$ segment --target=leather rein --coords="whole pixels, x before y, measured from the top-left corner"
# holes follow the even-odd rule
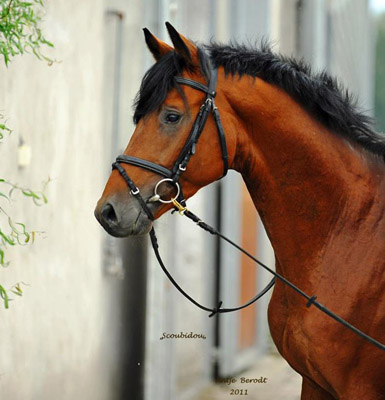
[[[129,187],[131,194],[135,197],[150,220],[154,222],[154,217],[147,203],[155,202],[172,203],[176,211],[190,219],[203,229],[223,239],[243,253],[274,276],[265,288],[248,302],[240,306],[231,308],[223,308],[221,300],[215,308],[203,306],[183,290],[168,271],[160,255],[158,242],[153,226],[150,232],[151,243],[156,257],[162,269],[168,278],[180,293],[196,306],[205,311],[210,312],[209,317],[222,313],[234,312],[247,307],[254,303],[272,288],[277,278],[307,300],[306,307],[313,305],[324,313],[349,329],[378,348],[385,351],[385,345],[366,334],[337,315],[317,301],[317,295],[310,296],[304,292],[284,277],[264,264],[247,251],[212,227],[204,222],[186,207],[186,201],[179,183],[180,177],[185,170],[191,158],[195,153],[197,143],[202,133],[208,117],[211,112],[216,124],[222,154],[223,166],[223,178],[228,172],[228,154],[225,135],[217,107],[215,105],[214,99],[216,95],[217,69],[210,69],[210,77],[208,86],[203,85],[202,83],[178,76],[174,78],[176,83],[188,86],[205,93],[206,98],[198,113],[186,142],[172,168],[167,168],[147,160],[127,155],[119,155],[112,165],[112,169],[117,169]],[[164,177],[155,185],[154,196],[144,200],[135,184],[120,163],[137,166],[158,174]],[[167,181],[176,187],[176,195],[170,200],[162,199],[158,192],[160,185]]]
[[[228,173],[228,154],[224,130],[220,118],[219,113],[214,101],[216,94],[217,70],[212,68],[208,86],[192,80],[181,77],[174,77],[176,83],[189,86],[206,94],[206,99],[200,108],[189,135],[179,155],[172,168],[168,169],[160,165],[150,161],[127,155],[119,155],[116,160],[112,165],[113,169],[117,169],[127,184],[130,189],[131,194],[136,197],[147,216],[150,220],[154,220],[153,214],[146,203],[152,202],[173,203],[175,210],[196,222],[200,227],[213,233],[213,229],[206,224],[190,211],[186,207],[186,201],[181,187],[179,183],[180,176],[186,169],[191,158],[195,153],[197,143],[202,133],[208,117],[212,112],[216,125],[220,144],[223,163],[223,171],[222,178]],[[160,255],[158,248],[159,248],[154,228],[153,226],[150,232],[151,241],[155,255],[162,269],[171,282],[179,291],[185,297],[198,307],[205,311],[210,312],[210,318],[218,313],[224,313],[236,311],[247,307],[255,302],[271,289],[275,282],[275,276],[264,289],[249,301],[241,306],[230,308],[222,308],[222,302],[220,302],[216,308],[210,308],[202,305],[195,300],[183,290],[168,271]],[[164,177],[155,185],[154,195],[146,202],[141,195],[139,190],[121,165],[121,163],[129,164],[143,168],[156,173]],[[158,192],[160,185],[166,181],[174,185],[177,191],[175,196],[170,200],[162,199]]]

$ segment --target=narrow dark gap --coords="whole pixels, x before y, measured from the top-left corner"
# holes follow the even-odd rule
[[[296,31],[295,32],[295,45],[296,55],[300,57],[303,57],[302,50],[302,34],[303,4],[303,0],[297,0],[296,7],[295,22],[296,26],[295,27]]]
[[[215,235],[215,262],[214,293],[214,304],[216,305],[219,303],[221,295],[220,291],[221,271],[221,241],[219,237]],[[218,182],[216,190],[216,226],[219,231],[221,231],[222,211],[222,183]],[[220,322],[221,314],[217,314],[214,318],[215,318],[214,338],[214,347],[216,353],[220,346]],[[213,367],[213,379],[218,380],[220,376],[220,372],[218,359],[216,357]]]
[[[147,283],[147,237],[142,236],[124,239],[121,247],[124,271],[125,271],[124,288],[122,296],[121,328],[120,343],[120,365],[121,375],[120,380],[121,384],[120,395],[120,399],[125,400],[129,399],[144,400],[145,343],[146,331],[146,305]]]

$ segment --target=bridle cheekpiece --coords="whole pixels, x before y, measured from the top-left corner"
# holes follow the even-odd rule
[[[206,94],[206,99],[200,108],[188,137],[178,157],[174,163],[173,167],[169,169],[156,163],[133,156],[127,155],[119,155],[116,160],[112,165],[112,169],[117,169],[124,179],[129,187],[132,195],[136,197],[149,219],[154,220],[152,213],[147,204],[149,202],[173,203],[174,207],[181,212],[186,206],[186,200],[179,182],[181,176],[186,170],[191,157],[195,154],[196,146],[205,126],[208,116],[212,113],[216,124],[223,162],[223,172],[222,177],[226,176],[228,169],[228,154],[225,135],[218,110],[215,104],[217,77],[217,69],[211,68],[208,86],[193,80],[178,76],[173,79],[178,84],[189,86]],[[154,195],[146,202],[141,195],[140,191],[120,164],[122,163],[137,166],[158,174],[164,177],[155,185]],[[170,182],[175,186],[177,193],[172,199],[162,199],[158,192],[160,185],[165,182]]]

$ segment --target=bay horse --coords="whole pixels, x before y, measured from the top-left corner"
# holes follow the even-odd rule
[[[302,62],[274,54],[266,43],[257,50],[238,45],[230,46],[214,44],[199,47],[166,23],[173,47],[158,39],[145,29],[145,40],[156,61],[144,76],[135,104],[134,120],[136,129],[124,153],[128,157],[136,157],[170,169],[183,149],[205,95],[196,88],[179,84],[178,78],[207,84],[209,64],[218,71],[215,105],[220,112],[227,146],[228,166],[242,175],[274,249],[277,271],[307,293],[315,293],[324,305],[369,335],[381,341],[385,338],[385,164],[385,137],[372,130],[370,118],[364,115],[337,82],[324,72],[315,74]],[[385,399],[385,353],[364,340],[313,307],[304,307],[305,299],[277,280],[268,309],[270,331],[278,351],[303,378],[301,400],[378,400]],[[96,217],[109,234],[118,237],[143,234],[151,231],[152,221],[120,175],[125,172],[139,189],[147,207],[157,219],[174,206],[154,200],[154,188],[159,180],[158,172],[125,163],[121,171],[113,170],[95,210]],[[221,178],[223,174],[223,155],[215,121],[210,115],[195,151],[180,178],[180,185],[186,198],[193,196],[199,189]],[[175,196],[173,185],[162,185],[160,196]]]

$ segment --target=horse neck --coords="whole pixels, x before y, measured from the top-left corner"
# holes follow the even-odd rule
[[[375,223],[384,213],[383,201],[378,201],[384,194],[383,167],[377,157],[366,153],[355,144],[331,132],[313,118],[283,91],[261,80],[248,77],[224,77],[224,95],[237,119],[237,147],[233,167],[241,173],[270,238],[276,255],[278,268],[287,268],[286,275],[295,277],[301,267],[301,274],[306,274],[306,269],[314,269],[327,258],[325,254],[331,242],[348,246],[338,254],[342,263],[344,257],[348,259],[349,244],[353,244],[360,234],[365,235],[379,226]],[[377,213],[379,218],[365,218]],[[296,264],[298,268],[291,268],[289,264]]]

